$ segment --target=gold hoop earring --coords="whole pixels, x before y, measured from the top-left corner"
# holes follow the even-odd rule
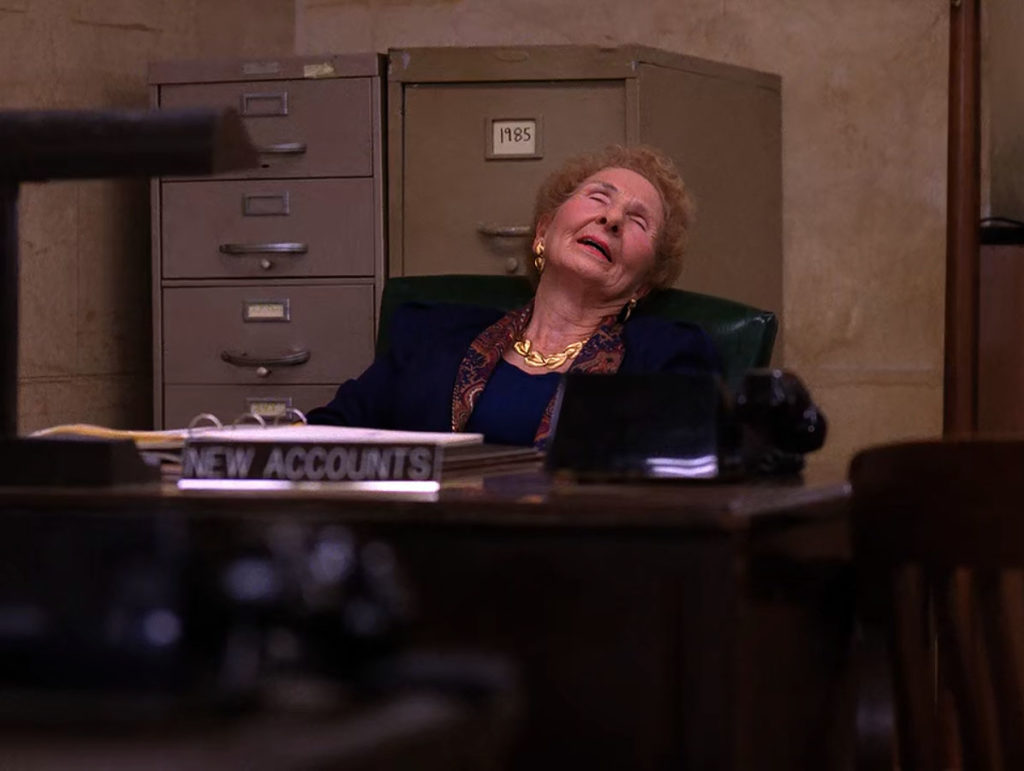
[[[538,241],[534,248],[534,252],[536,256],[534,260],[534,265],[539,275],[541,272],[542,274],[545,264],[544,252],[545,250],[543,242]]]
[[[632,296],[625,306],[620,316],[621,318],[621,323],[625,323],[630,317],[637,305],[637,298]]]

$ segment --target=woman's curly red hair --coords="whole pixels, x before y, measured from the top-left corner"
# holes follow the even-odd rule
[[[664,210],[664,222],[657,238],[655,264],[648,281],[655,287],[667,287],[673,283],[681,271],[689,233],[694,217],[695,205],[672,160],[655,148],[647,146],[628,147],[613,145],[600,151],[580,155],[570,159],[544,181],[537,193],[534,210],[533,227],[535,233],[540,221],[551,216],[575,191],[589,177],[605,168],[623,168],[638,173],[650,181],[660,195]]]

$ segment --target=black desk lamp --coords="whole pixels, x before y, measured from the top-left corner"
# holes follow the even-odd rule
[[[19,263],[17,225],[17,199],[20,182],[111,177],[208,174],[257,166],[259,158],[236,111],[202,110],[150,111],[0,111],[0,327],[0,484],[94,484],[118,481],[101,456],[121,453],[139,463],[134,445],[85,441],[17,439],[17,387]],[[82,467],[97,463],[108,468],[107,479],[98,479],[100,469]]]

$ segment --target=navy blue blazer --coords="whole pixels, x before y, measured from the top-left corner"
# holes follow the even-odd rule
[[[342,384],[329,404],[312,410],[307,416],[310,423],[420,431],[450,431],[452,398],[457,369],[469,346],[481,332],[504,315],[505,311],[466,305],[409,303],[397,309],[392,317],[390,350],[379,356],[363,374]],[[651,316],[635,316],[623,326],[624,356],[619,372],[624,373],[689,372],[720,372],[719,357],[712,341],[702,329],[695,325],[669,321]]]

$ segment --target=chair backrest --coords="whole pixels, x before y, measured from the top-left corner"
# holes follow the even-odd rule
[[[1024,769],[1024,507],[1024,441],[967,440],[906,443],[871,449],[858,454],[851,464],[854,552],[862,579],[859,603],[863,621],[881,623],[890,641],[900,766],[905,770],[958,767],[957,759],[942,757],[946,748],[941,707],[951,695],[964,769]]]
[[[725,381],[734,387],[748,369],[769,365],[778,326],[776,314],[722,298],[674,289],[654,291],[638,305],[637,313],[696,323],[705,329],[716,345],[722,358]],[[383,293],[376,351],[381,352],[388,348],[391,313],[402,303],[413,301],[450,302],[509,310],[522,306],[532,297],[533,289],[526,277],[511,276],[462,275],[392,277],[388,280]]]

